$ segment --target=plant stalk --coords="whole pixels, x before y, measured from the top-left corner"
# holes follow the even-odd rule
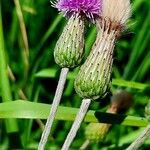
[[[80,126],[88,110],[89,106],[91,102],[91,99],[84,99],[83,98],[82,103],[80,107],[79,111],[71,128],[69,133],[68,134],[66,139],[63,145],[61,150],[68,150],[75,137]]]
[[[10,87],[8,76],[7,67],[6,59],[5,50],[4,42],[3,31],[2,21],[1,6],[0,9],[0,41],[1,39],[0,44],[0,78],[1,94],[3,102],[8,102],[12,100],[12,97]],[[15,119],[7,119],[6,122],[6,129],[8,133],[18,132],[18,128],[17,123]]]
[[[150,137],[150,125],[148,125],[138,138],[125,150],[135,150],[139,149],[139,148],[143,143],[144,145],[145,140],[149,137]]]
[[[22,83],[26,83],[28,74],[29,72],[29,46],[27,32],[24,19],[22,10],[21,5],[19,0],[14,0],[15,8],[16,8],[16,12],[19,23],[21,33],[22,37],[22,41],[20,41],[20,45],[23,49],[21,52],[21,54],[23,58],[22,61],[23,59],[24,67],[24,71],[25,69],[24,74],[24,82]],[[23,46],[22,44],[23,41]]]
[[[48,117],[44,130],[42,134],[42,135],[41,139],[39,143],[38,150],[44,150],[46,144],[48,139],[48,137],[50,133],[53,122],[56,115],[57,110],[62,96],[66,80],[69,69],[67,68],[62,68],[59,80],[56,91],[54,99],[52,105],[49,116]]]
[[[19,0],[14,0],[15,8],[16,6],[16,11],[20,26],[22,37],[24,45],[25,50],[24,54],[25,52],[26,63],[28,63],[29,51],[29,47],[28,42],[27,33],[24,20],[23,15],[21,8],[21,6]]]

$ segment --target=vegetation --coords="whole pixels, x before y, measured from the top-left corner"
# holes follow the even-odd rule
[[[0,3],[0,102],[0,150],[19,149],[37,149],[44,125],[48,116],[50,105],[52,103],[61,68],[54,62],[53,52],[55,45],[59,37],[66,22],[65,18],[55,9],[51,7],[51,3],[47,0],[12,0],[1,0]],[[150,81],[150,50],[149,46],[150,36],[150,0],[132,0],[132,4],[133,14],[128,24],[128,28],[124,31],[123,36],[117,41],[115,49],[112,79],[112,85],[111,89],[112,93],[116,93],[120,89],[128,91],[133,97],[133,103],[126,115],[107,115],[106,111],[110,102],[111,94],[101,101],[95,101],[91,103],[90,110],[85,119],[85,123],[82,123],[81,127],[71,147],[72,150],[79,149],[86,139],[84,133],[88,122],[97,122],[99,121],[113,124],[104,141],[97,144],[90,144],[89,149],[93,150],[124,149],[136,139],[143,129],[148,125],[148,121],[145,117],[144,111],[149,99]],[[81,102],[81,98],[76,93],[74,89],[74,80],[79,68],[71,69],[68,76],[62,100],[57,115],[56,119],[52,128],[52,133],[47,144],[47,149],[54,150],[60,149],[70,129]],[[84,59],[88,55],[96,35],[96,29],[93,25],[89,26],[86,26],[85,53]],[[140,148],[144,150],[150,146],[150,139]],[[107,121],[105,118],[109,118]]]

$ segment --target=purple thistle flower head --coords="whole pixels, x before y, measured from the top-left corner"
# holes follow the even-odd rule
[[[74,14],[84,15],[85,16],[91,20],[95,20],[96,17],[100,16],[102,7],[102,0],[57,0],[59,1],[55,3],[54,6],[55,7],[60,11],[62,11],[65,15],[66,16],[70,16]]]

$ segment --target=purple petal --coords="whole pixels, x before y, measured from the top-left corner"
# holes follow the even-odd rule
[[[100,16],[102,4],[102,0],[59,0],[55,5],[55,6],[58,10],[63,12],[64,14],[68,16],[69,15],[73,15],[71,14],[77,13],[81,15],[85,15],[87,17],[91,19],[95,19],[98,16]]]

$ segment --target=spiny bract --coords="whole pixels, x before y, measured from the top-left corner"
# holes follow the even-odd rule
[[[81,63],[83,57],[84,49],[84,21],[77,15],[73,15],[68,21],[68,22],[63,31],[56,44],[54,51],[54,55],[55,61],[58,65],[62,67],[73,68],[77,66]]]

